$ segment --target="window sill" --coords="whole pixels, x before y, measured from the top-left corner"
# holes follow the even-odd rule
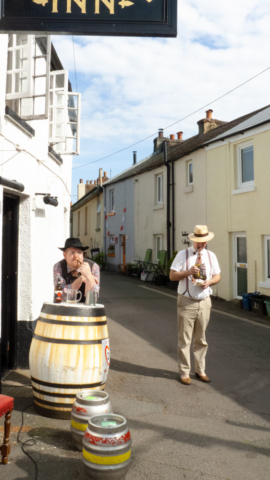
[[[8,106],[6,106],[5,111],[5,116],[28,135],[28,136],[33,137],[35,136],[35,130],[24,120],[18,115]]]
[[[157,210],[165,208],[164,207],[164,203],[160,203],[156,204],[153,208],[153,210]]]
[[[249,186],[240,188],[239,188],[236,190],[234,190],[230,193],[233,195],[238,194],[245,193],[249,192],[254,191],[256,190],[256,186],[254,185]]]
[[[262,281],[264,282],[259,282],[259,287],[270,289],[270,281]]]
[[[107,254],[108,257],[115,257],[115,254]]]
[[[111,212],[111,213],[106,214],[109,216],[114,216],[115,214],[115,212]]]
[[[193,185],[189,185],[185,187],[184,188],[184,193],[189,193],[193,192]]]

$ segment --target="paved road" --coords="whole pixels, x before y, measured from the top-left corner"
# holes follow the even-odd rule
[[[176,323],[176,300],[173,293],[168,290],[152,290],[142,282],[116,274],[103,272],[100,301],[105,304],[108,321],[111,347],[111,367],[106,390],[110,395],[114,411],[123,414],[128,420],[133,442],[132,461],[126,480],[202,480],[222,479],[227,480],[268,480],[270,469],[270,326],[247,322],[216,311],[212,312],[207,336],[209,347],[207,358],[207,373],[212,380],[211,384],[204,384],[192,377],[192,383],[189,387],[179,384],[176,359],[177,332]],[[39,467],[39,480],[70,479],[83,480],[85,476],[80,454],[73,448],[69,433],[69,422],[52,420],[39,417],[31,407],[24,422],[33,429],[24,434],[24,439],[36,437],[37,445],[31,448]],[[23,455],[15,444],[10,466],[0,468],[0,480],[21,479],[34,479],[34,468],[29,459]],[[32,401],[28,398],[17,398],[14,419],[15,425],[20,425],[19,411]],[[25,378],[30,373],[22,372]]]

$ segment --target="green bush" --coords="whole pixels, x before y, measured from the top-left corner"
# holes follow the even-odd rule
[[[99,253],[93,257],[93,261],[98,264],[101,268],[105,265],[105,254],[101,252]]]

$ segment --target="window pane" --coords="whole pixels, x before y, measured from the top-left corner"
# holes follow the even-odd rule
[[[70,136],[75,137],[76,139],[77,135],[77,125],[73,124],[68,124],[68,130],[67,135]]]
[[[41,96],[43,97],[38,97],[34,98],[34,115],[44,115],[46,110],[46,100],[45,96]]]
[[[16,44],[17,46],[26,45],[28,41],[27,35],[23,34],[19,35],[16,35]]]
[[[11,33],[11,35],[9,35],[8,42],[8,47],[13,47],[13,41],[14,37]]]
[[[247,268],[237,268],[237,294],[238,296],[242,296],[245,293],[247,293]]]
[[[64,104],[64,92],[57,92],[56,95],[56,103],[59,107],[60,106]]]
[[[23,117],[33,115],[33,98],[24,98],[26,99],[21,99],[21,116]]]
[[[270,240],[267,240],[267,253],[266,251],[267,255],[267,278],[270,278]]]
[[[34,83],[34,95],[45,95],[46,91],[46,77],[38,77],[40,78],[35,78]]]
[[[54,85],[54,75],[50,75],[50,89],[53,89]]]
[[[46,55],[47,53],[47,37],[37,37],[36,35],[35,40],[35,56]]]
[[[12,65],[13,53],[14,52],[10,51],[9,50],[8,55],[7,70],[10,71],[8,70],[12,70]]]
[[[246,237],[238,237],[237,240],[237,263],[247,263],[247,252],[246,241]]]
[[[77,104],[78,96],[76,95],[68,95],[68,107],[71,108],[77,108]]]
[[[64,84],[65,76],[64,74],[58,74],[60,75],[56,75],[56,88],[64,88]]]
[[[22,92],[22,93],[27,91],[28,81],[27,77],[27,73],[28,72],[24,71],[20,73],[21,81],[21,87],[20,92]]]
[[[55,131],[56,137],[63,137],[64,135],[64,125],[62,123],[59,123],[55,124]]]
[[[46,75],[46,67],[47,61],[46,63],[46,58],[37,58],[35,61],[35,75]]]
[[[253,150],[253,146],[251,146],[245,148],[241,150],[241,154],[242,172],[242,183],[247,182],[254,181],[254,171]]]
[[[20,75],[21,74],[17,73],[14,75],[15,79],[14,92],[17,93],[19,93],[20,89]]]
[[[189,184],[193,183],[193,164],[191,163],[189,163]]]
[[[69,121],[72,122],[77,123],[78,119],[77,110],[74,110],[68,109],[68,113]]]
[[[56,117],[56,121],[60,122],[63,121],[64,121],[64,109],[57,108],[56,110],[55,108]]]
[[[12,93],[12,74],[7,74],[7,81],[6,92],[7,94]]]

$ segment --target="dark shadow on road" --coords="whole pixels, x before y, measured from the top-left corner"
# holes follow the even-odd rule
[[[114,359],[111,358],[110,369],[120,372],[127,373],[149,377],[160,378],[172,380],[178,380],[179,376],[178,372],[174,372],[166,370],[151,368],[146,367]]]

